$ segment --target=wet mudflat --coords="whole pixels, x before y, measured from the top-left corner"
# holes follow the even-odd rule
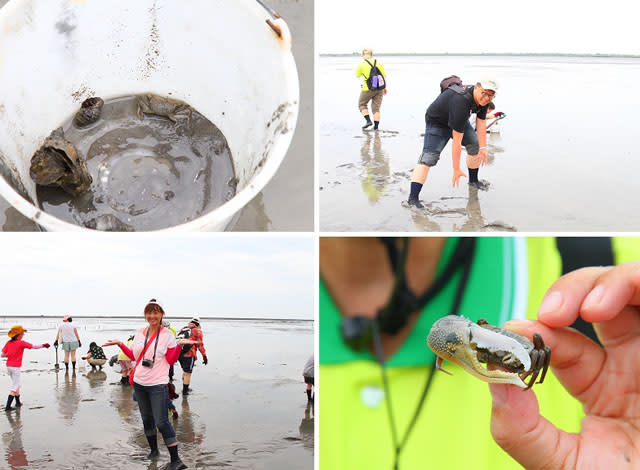
[[[383,100],[380,132],[363,131],[359,128],[364,122],[357,109],[359,82],[353,74],[359,57],[321,57],[319,61],[318,99],[320,148],[319,164],[320,230],[328,231],[640,231],[640,216],[634,208],[639,194],[633,175],[640,171],[634,126],[640,95],[623,92],[616,77],[640,78],[640,59],[592,57],[486,56],[382,56],[381,60],[388,72],[388,93]],[[468,187],[466,180],[457,188],[452,187],[451,142],[445,148],[437,165],[431,169],[420,197],[426,207],[422,210],[406,207],[411,173],[422,149],[425,110],[438,94],[440,79],[452,74],[460,75],[466,84],[488,75],[497,78],[501,87],[495,99],[496,110],[505,112],[508,117],[500,122],[500,132],[490,134],[488,141],[489,165],[480,169],[479,177],[491,184],[487,192]]]
[[[190,468],[276,469],[287,468],[313,469],[313,410],[308,407],[301,374],[305,362],[313,350],[313,324],[305,321],[202,321],[209,362],[205,367],[199,360],[192,376],[193,393],[184,398],[181,393],[180,366],[176,365],[176,388],[180,396],[174,402],[180,417],[172,421],[176,431],[181,457]],[[163,469],[170,459],[165,446],[160,446],[161,458],[155,463],[146,460],[147,446],[137,405],[131,398],[131,388],[119,385],[120,375],[107,365],[95,373],[81,360],[76,374],[65,374],[63,363],[59,372],[55,372],[55,349],[25,351],[22,370],[22,395],[24,406],[18,411],[0,412],[0,468],[60,469],[91,468]],[[100,342],[115,337],[124,339],[144,323],[139,320],[105,320],[73,318],[84,346],[79,351],[85,354],[90,341]],[[4,331],[15,323],[22,323],[29,331],[25,340],[35,343],[53,340],[58,325],[56,320],[2,318],[0,328]],[[0,382],[8,391],[9,379],[4,363],[0,370]],[[189,320],[174,320],[172,325],[179,328]],[[115,348],[104,348],[107,356],[115,354]]]
[[[84,158],[94,181],[87,190],[73,197],[58,188],[38,186],[38,201],[43,210],[63,220],[80,225],[101,230],[132,231],[154,230],[182,224],[204,215],[232,198],[235,194],[236,183],[230,150],[224,136],[216,126],[195,110],[184,104],[177,113],[188,113],[184,116],[163,115],[159,105],[157,110],[148,107],[142,112],[143,97],[130,96],[105,101],[99,121],[82,127],[72,118],[62,125],[65,138],[73,144]]]

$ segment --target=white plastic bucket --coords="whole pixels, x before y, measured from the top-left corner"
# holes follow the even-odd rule
[[[186,101],[216,125],[225,136],[231,151],[238,184],[236,196],[216,209],[190,222],[164,229],[174,231],[224,230],[233,218],[270,180],[279,166],[291,141],[298,113],[299,89],[297,72],[291,50],[291,37],[286,23],[280,18],[275,18],[256,0],[11,0],[0,11],[0,194],[22,213],[49,231],[89,230],[61,220],[41,210],[29,200],[36,201],[35,185],[29,175],[30,158],[48,135],[79,108],[81,101],[93,95],[104,99],[149,92]]]

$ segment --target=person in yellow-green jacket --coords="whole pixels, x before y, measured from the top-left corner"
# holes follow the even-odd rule
[[[369,47],[362,50],[362,56],[363,60],[359,63],[356,69],[355,75],[362,78],[362,83],[361,90],[358,101],[358,107],[365,120],[365,125],[361,128],[366,129],[373,125],[375,130],[377,130],[380,122],[380,108],[382,103],[383,97],[387,93],[386,84],[386,72],[383,65],[373,57],[373,52]],[[373,113],[374,122],[372,123],[369,113],[368,104],[370,100]],[[376,74],[376,69],[381,73]]]
[[[522,238],[516,237],[446,238],[426,237],[405,239],[324,237],[320,239],[319,348],[319,468],[323,470],[394,469],[586,469],[639,468],[640,362],[637,355],[640,348],[640,238]],[[513,385],[486,384],[448,361],[444,365],[450,376],[435,369],[436,358],[426,345],[426,338],[435,320],[450,314],[462,315],[474,322],[481,318],[530,338],[537,332],[551,349],[551,366],[543,382],[526,391]]]

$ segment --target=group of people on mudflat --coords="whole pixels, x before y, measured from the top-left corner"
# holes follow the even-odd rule
[[[178,441],[168,416],[170,405],[169,385],[173,375],[173,365],[179,361],[183,370],[183,395],[189,395],[191,375],[199,350],[204,364],[208,363],[199,317],[192,318],[187,326],[178,333],[163,321],[165,312],[156,299],[151,299],[144,308],[144,314],[147,325],[139,330],[125,342],[118,339],[108,340],[102,347],[117,345],[121,351],[119,358],[123,376],[121,384],[133,386],[134,398],[138,404],[146,437],[150,447],[149,459],[157,459],[159,454],[156,432],[160,432],[171,457],[169,470],[175,470],[187,468],[178,455]],[[7,332],[10,339],[2,349],[2,357],[7,357],[7,370],[12,382],[5,410],[10,413],[14,400],[16,408],[22,406],[20,398],[21,391],[20,374],[24,349],[50,348],[50,343],[32,344],[23,340],[26,330],[20,325],[15,325]],[[74,375],[76,367],[76,350],[81,347],[80,337],[70,315],[65,315],[53,345],[63,344],[65,370],[68,374],[70,361]],[[102,348],[93,341],[84,359],[94,368],[103,366],[107,360]]]
[[[481,190],[487,190],[488,184],[478,178],[479,166],[487,164],[487,119],[499,119],[505,114],[501,112],[492,112],[495,108],[492,102],[499,87],[497,81],[492,78],[485,78],[472,85],[463,85],[459,77],[454,76],[445,78],[441,84],[441,92],[428,108],[425,115],[426,126],[422,151],[412,174],[408,201],[409,205],[420,209],[424,207],[418,198],[431,167],[436,165],[445,146],[452,138],[453,187],[458,186],[460,178],[468,176],[460,167],[462,145],[467,151],[466,163],[468,170],[469,185]],[[365,131],[373,126],[373,130],[379,130],[381,103],[387,92],[386,68],[374,57],[371,49],[367,48],[362,51],[362,60],[357,67],[355,76],[363,78],[358,103],[359,109],[365,120],[363,127]],[[472,114],[476,114],[475,129],[468,120]],[[372,123],[368,107],[370,101],[374,119]]]

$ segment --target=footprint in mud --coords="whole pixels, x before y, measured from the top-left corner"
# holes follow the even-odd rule
[[[35,410],[44,408],[44,406],[40,405],[36,406],[34,406],[27,408],[30,410]]]
[[[503,231],[516,232],[517,228],[500,221],[496,221],[488,224],[483,225],[480,229],[484,231]]]
[[[428,211],[430,215],[445,215],[454,214],[464,215],[468,214],[466,208],[435,208],[429,211]]]
[[[89,398],[80,400],[82,402],[89,402],[96,401],[96,399],[92,398]]]

